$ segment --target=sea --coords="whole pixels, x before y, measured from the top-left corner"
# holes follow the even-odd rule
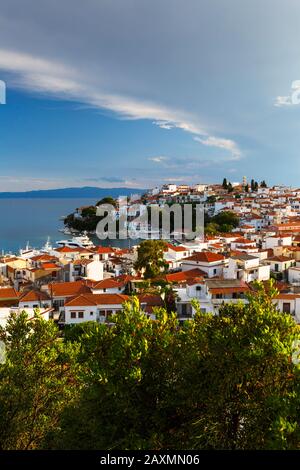
[[[71,238],[71,236],[62,233],[58,230],[64,227],[62,218],[75,211],[76,208],[95,204],[95,200],[86,198],[68,198],[56,199],[52,198],[46,199],[10,198],[12,199],[0,199],[0,253],[10,253],[17,254],[21,248],[25,248],[28,243],[30,247],[37,248],[41,248],[46,242],[48,237],[50,237],[50,241],[54,246],[56,241],[64,239]],[[96,245],[109,245],[123,247],[129,246],[129,240],[109,240],[101,241],[95,236],[91,238]]]

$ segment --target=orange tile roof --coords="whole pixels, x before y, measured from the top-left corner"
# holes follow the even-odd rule
[[[285,293],[281,293],[276,296],[276,299],[283,300],[295,300],[295,299],[300,297],[300,294],[293,294]]]
[[[68,253],[79,252],[80,250],[76,248],[72,248],[67,246],[62,246],[64,247],[55,248],[55,251],[61,253]]]
[[[56,297],[68,297],[91,292],[90,288],[86,285],[84,281],[76,281],[72,282],[53,283],[49,284],[50,293],[52,290],[52,295]]]
[[[217,288],[210,288],[209,290],[211,294],[221,294],[246,292],[251,290],[250,289],[249,286],[245,285],[240,285],[242,286],[223,287]]]
[[[292,258],[291,258],[284,256],[272,256],[274,257],[267,258],[266,262],[267,261],[271,261],[284,262],[290,261],[292,262],[296,261]]]
[[[205,251],[207,252],[200,252],[196,253],[193,255],[186,258],[185,259],[185,260],[201,262],[208,263],[225,260],[225,258],[223,255],[211,252]]]
[[[66,307],[89,306],[90,305],[118,305],[122,304],[130,298],[126,295],[118,294],[94,294],[88,293],[86,294],[81,294],[72,298],[67,302],[65,304]]]
[[[124,286],[124,281],[119,281],[114,278],[107,278],[109,279],[104,279],[94,284],[92,288],[95,289],[118,288]]]
[[[188,248],[187,248],[183,246],[175,246],[171,244],[168,243],[168,249],[172,250],[176,252],[179,252],[188,251]]]
[[[30,290],[30,291],[23,294],[22,295],[20,298],[20,302],[30,302],[35,301],[48,300],[50,299],[46,292],[40,291]]]
[[[42,269],[47,269],[45,270],[52,269],[62,269],[54,263],[50,263],[50,262],[48,263],[42,263]]]
[[[255,244],[255,242],[247,239],[245,238],[240,238],[236,239],[234,243],[243,244]]]
[[[18,291],[17,291],[12,287],[2,287],[4,288],[0,288],[0,299],[3,300],[18,299],[20,294]]]
[[[114,250],[110,247],[101,246],[97,246],[97,247],[90,250],[97,254],[113,254],[114,252]]]
[[[55,256],[51,256],[47,254],[41,254],[43,255],[38,255],[31,258],[29,259],[32,261],[44,261],[42,260],[49,261],[53,261],[59,259]]]
[[[175,282],[175,283],[187,281],[189,279],[198,278],[202,278],[208,274],[201,270],[196,268],[197,269],[194,269],[168,274],[165,275],[167,282]]]

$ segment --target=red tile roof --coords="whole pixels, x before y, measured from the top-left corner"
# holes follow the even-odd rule
[[[4,288],[0,288],[0,300],[5,300],[18,299],[20,294],[18,291],[17,291],[12,287],[2,287]]]
[[[169,274],[166,274],[166,278],[167,282],[172,282],[176,283],[185,282],[189,279],[198,278],[202,278],[208,274],[198,268]]]
[[[48,300],[50,299],[46,292],[40,291],[30,290],[30,291],[23,294],[22,295],[20,298],[20,302],[28,302],[37,301]]]
[[[113,254],[114,252],[114,250],[110,247],[101,246],[97,246],[97,247],[90,250],[97,254]]]
[[[94,305],[94,306],[99,305],[120,305],[130,298],[126,295],[118,294],[92,294],[86,293],[88,294],[82,294],[74,297],[68,301],[65,305],[67,307],[85,306]]]
[[[93,284],[92,288],[95,289],[118,288],[124,286],[124,281],[119,281],[114,278],[109,278],[100,281]]]
[[[198,252],[193,255],[186,258],[184,259],[186,260],[207,263],[211,263],[225,260],[225,258],[223,255],[211,252],[205,251],[201,252]]]
[[[76,282],[71,282],[53,283],[49,284],[49,287],[50,291],[54,297],[68,297],[91,292],[90,288],[88,287],[84,281],[74,281]]]

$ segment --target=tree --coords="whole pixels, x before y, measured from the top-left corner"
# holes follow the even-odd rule
[[[249,187],[248,182],[245,187],[245,192],[248,193],[249,191]]]
[[[234,228],[238,227],[239,223],[239,219],[235,213],[230,211],[223,211],[218,214],[212,218],[212,222],[218,225],[219,227],[223,225],[229,225],[233,227]]]
[[[263,180],[260,185],[262,189],[263,188],[267,188],[267,184],[266,184],[265,180]]]
[[[218,224],[211,222],[205,226],[205,227],[204,231],[206,235],[210,235],[212,236],[216,235],[219,231],[220,228]]]
[[[188,371],[196,380],[190,395],[190,400],[195,403],[193,440],[195,448],[242,449],[283,449],[296,447],[299,437],[299,431],[297,414],[299,409],[299,367],[291,362],[295,339],[299,338],[299,329],[290,315],[279,312],[271,299],[278,293],[271,285],[268,295],[262,285],[258,284],[256,292],[249,296],[249,304],[227,304],[221,308],[218,316],[203,317],[199,305],[195,324],[190,326],[192,340],[195,348],[187,347],[191,352],[187,360],[194,365],[194,373]]]
[[[41,445],[46,434],[56,431],[61,413],[67,402],[71,403],[78,390],[74,377],[74,365],[75,349],[59,340],[59,330],[52,320],[46,321],[36,312],[33,318],[29,318],[27,314],[24,312],[18,315],[14,312],[9,318],[6,328],[0,328],[0,338],[6,346],[6,362],[0,365],[0,449],[5,450],[13,449],[18,450],[35,449]]]
[[[209,204],[213,204],[215,203],[217,199],[215,195],[211,195],[207,197],[206,202]]]
[[[251,191],[254,191],[255,189],[255,183],[254,179],[251,179]]]
[[[276,449],[298,448],[299,443],[299,365],[293,363],[294,341],[300,338],[299,328],[289,314],[280,313],[271,299],[278,294],[271,283],[268,292],[258,283],[246,304],[228,304],[220,307],[219,315],[203,313],[199,304],[194,302],[195,318],[185,323],[180,327],[174,314],[168,314],[165,309],[157,309],[155,322],[146,317],[135,298],[125,304],[123,311],[114,315],[112,327],[97,324],[80,339],[81,351],[79,358],[82,367],[80,376],[84,386],[78,399],[64,409],[55,439],[47,445],[51,448],[88,449]]]
[[[172,400],[178,375],[175,362],[180,350],[180,339],[181,335],[175,313],[168,315],[164,309],[156,309],[157,322],[152,321],[141,310],[137,299],[133,298],[130,302],[125,303],[124,310],[113,317],[114,325],[110,327],[97,324],[86,336],[82,337],[80,361],[83,365],[82,379],[85,385],[77,402],[66,408],[62,416],[57,435],[47,442],[48,448],[65,449],[154,449],[167,447],[169,438],[178,424],[181,411]]]
[[[177,311],[176,305],[176,301],[179,298],[176,292],[172,286],[168,285],[165,285],[161,290],[161,295],[163,298],[166,311],[170,314]]]
[[[227,190],[228,188],[228,193],[234,192],[233,191],[233,187],[230,181],[228,184]]]
[[[228,183],[226,178],[224,178],[223,181],[222,185],[224,189],[227,189],[228,187]]]
[[[117,206],[117,202],[113,197],[109,196],[103,198],[95,204],[97,205],[95,206],[104,205],[111,205],[115,207]]]
[[[157,276],[161,273],[167,271],[168,265],[164,259],[164,253],[167,247],[167,243],[162,240],[145,240],[140,243],[137,251],[138,257],[136,262],[134,266],[137,271],[143,271],[144,277],[145,279],[153,278]]]

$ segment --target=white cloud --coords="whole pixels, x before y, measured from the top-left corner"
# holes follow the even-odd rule
[[[147,159],[149,160],[156,163],[161,163],[166,161],[170,159],[169,158],[165,156],[154,156],[156,157],[151,157]]]
[[[241,151],[238,146],[233,140],[229,139],[220,138],[212,136],[207,136],[209,137],[202,138],[198,137],[194,137],[194,140],[201,143],[202,144],[211,147],[215,147],[220,149],[227,150],[231,155],[230,160],[239,160],[241,157]]]
[[[163,129],[170,130],[174,128],[174,125],[171,123],[167,121],[153,121],[153,125],[154,124]]]
[[[122,118],[135,120],[144,119],[150,120],[160,128],[169,130],[176,128],[200,137],[194,137],[200,143],[229,150],[235,156],[241,156],[237,146],[233,141],[209,136],[207,132],[199,122],[196,116],[181,110],[173,109],[164,105],[138,99],[133,97],[107,93],[102,90],[100,85],[94,85],[89,76],[85,76],[83,72],[57,62],[14,51],[0,49],[0,68],[13,73],[13,85],[32,92],[50,94],[57,98],[66,99],[83,103],[95,108],[110,110]],[[161,163],[162,159],[153,161]]]
[[[277,96],[275,100],[274,106],[279,107],[287,106],[291,106],[293,104],[290,96]]]

